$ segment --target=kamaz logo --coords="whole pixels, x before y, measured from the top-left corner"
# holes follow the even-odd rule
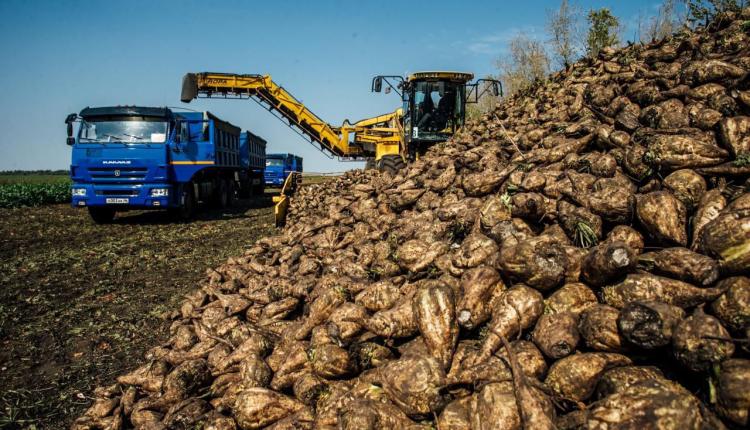
[[[111,165],[113,164],[118,165],[130,165],[132,161],[128,160],[105,160],[101,162],[106,165],[108,164]]]

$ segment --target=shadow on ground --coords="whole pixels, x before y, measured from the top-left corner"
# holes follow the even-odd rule
[[[274,204],[270,195],[251,199],[241,199],[232,206],[223,209],[209,208],[202,207],[198,209],[193,219],[187,222],[223,220],[238,218],[248,218],[254,216],[249,210],[255,210],[272,208]],[[186,222],[176,219],[165,211],[161,210],[145,211],[119,212],[112,224],[148,225],[146,224],[184,224]]]

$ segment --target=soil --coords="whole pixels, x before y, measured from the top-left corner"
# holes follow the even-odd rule
[[[231,256],[239,255],[261,237],[274,234],[271,194],[261,198],[241,201],[230,210],[204,209],[189,223],[174,222],[163,212],[120,212],[112,225],[96,225],[90,220],[87,211],[60,205],[14,209],[0,209],[0,429],[65,429],[91,402],[89,395],[95,387],[113,383],[116,376],[140,364],[144,352],[167,338],[169,312],[177,308],[183,295],[193,289],[205,274],[206,269],[218,265]]]

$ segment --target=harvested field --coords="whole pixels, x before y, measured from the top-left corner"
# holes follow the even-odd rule
[[[164,212],[132,212],[123,214],[111,225],[94,225],[86,211],[73,209],[66,205],[51,205],[32,208],[0,209],[0,380],[0,428],[64,429],[91,403],[91,390],[98,385],[113,383],[115,376],[139,364],[144,351],[167,338],[168,315],[205,274],[207,268],[214,267],[231,256],[240,254],[257,239],[274,233],[272,203],[269,195],[262,199],[242,201],[239,206],[226,211],[208,210],[199,212],[196,220],[190,223],[173,223]]]

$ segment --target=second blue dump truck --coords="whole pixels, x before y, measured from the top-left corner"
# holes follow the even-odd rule
[[[295,172],[302,173],[303,169],[303,161],[302,157],[287,153],[280,154],[267,154],[266,159],[264,176],[265,184],[269,186],[277,187],[281,187],[290,173]]]
[[[231,206],[235,196],[263,193],[266,142],[261,138],[220,119],[209,112],[175,112],[169,108],[129,106],[84,108],[79,114],[71,114],[66,118],[68,139],[67,143],[73,147],[70,167],[72,200],[73,207],[87,208],[93,220],[98,223],[112,222],[116,212],[134,209],[167,209],[182,220],[191,218],[199,204],[204,203],[220,207]],[[74,137],[74,125],[79,123],[78,132]]]

